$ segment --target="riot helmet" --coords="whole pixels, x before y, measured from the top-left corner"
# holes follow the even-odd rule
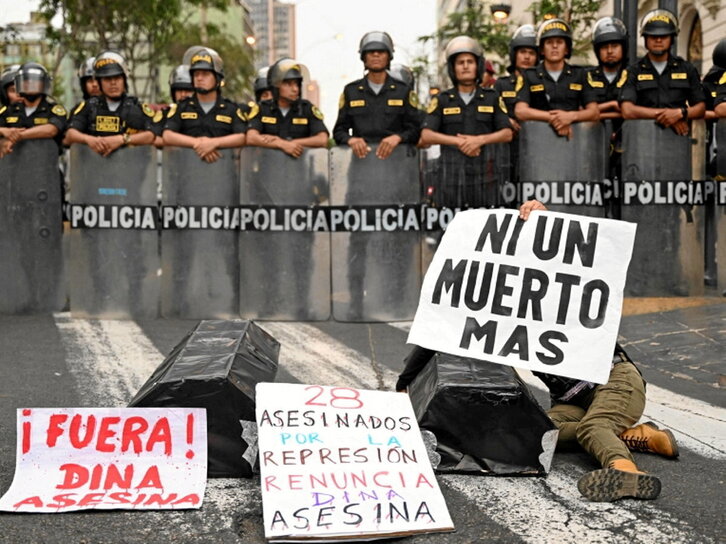
[[[20,66],[19,64],[14,64],[5,68],[0,74],[0,104],[7,106],[9,103],[9,99],[7,93],[7,87],[12,84],[15,85],[15,76]]]
[[[193,46],[187,50],[184,56],[183,64],[188,64],[192,80],[194,79],[194,72],[198,70],[205,70],[214,73],[216,82],[214,89],[203,89],[195,87],[195,92],[202,94],[206,94],[213,91],[218,91],[223,84],[224,75],[223,62],[220,56],[214,49],[201,46]]]
[[[389,62],[393,59],[394,49],[393,42],[389,34],[383,31],[369,31],[361,39],[359,46],[360,59],[364,60],[366,52],[373,51],[387,51],[389,55]]]
[[[95,79],[94,71],[95,57],[89,57],[80,65],[77,72],[80,86],[84,100],[90,99],[90,95],[87,89],[87,82],[92,79]]]
[[[193,85],[189,65],[177,65],[170,73],[169,78],[169,85],[171,94],[176,90],[188,90],[193,91]]]
[[[309,79],[309,73],[306,66],[293,59],[287,58],[282,58],[270,67],[267,76],[268,84],[273,90],[280,87],[281,83],[286,80],[299,80],[302,88],[303,81]]]
[[[454,66],[456,57],[460,54],[465,53],[471,54],[475,57],[477,65],[476,72],[476,83],[480,82],[483,76],[485,64],[485,60],[483,54],[480,44],[475,40],[467,36],[457,36],[449,41],[445,49],[445,55],[447,67],[447,72],[452,82],[456,85],[457,81]]]
[[[51,78],[45,67],[40,64],[33,62],[29,62],[20,66],[15,76],[15,82],[16,92],[22,96],[30,100],[34,100],[40,95],[49,95],[51,92]]]
[[[640,30],[640,35],[644,37],[647,36],[676,36],[678,33],[678,19],[673,13],[665,9],[654,9],[645,14],[641,21]]]
[[[414,75],[412,70],[408,66],[401,64],[392,64],[388,71],[391,76],[392,77],[406,84],[408,87],[413,88],[414,84]]]
[[[260,101],[263,94],[267,91],[271,91],[271,88],[268,82],[268,74],[270,67],[268,66],[259,69],[256,77],[253,84],[253,90],[255,95],[255,99],[258,103]]]
[[[623,57],[627,57],[627,30],[624,23],[618,18],[608,16],[600,19],[594,24],[592,34],[592,40],[594,51],[597,57],[600,46],[608,43],[615,42],[621,43],[623,50]]]
[[[120,54],[112,51],[105,51],[96,57],[93,66],[94,77],[98,79],[108,77],[123,76],[125,82],[127,78],[127,72],[124,59]]]
[[[712,54],[712,60],[714,65],[723,70],[726,70],[726,38],[722,38],[719,42],[715,47]]]
[[[530,48],[537,51],[537,33],[533,24],[525,24],[516,29],[509,45],[509,52],[510,66],[506,69],[511,73],[513,73],[516,67],[516,53],[519,48]]]
[[[556,18],[545,21],[541,24],[537,33],[537,44],[541,51],[542,48],[546,39],[556,37],[560,37],[565,40],[568,50],[564,58],[570,58],[572,51],[572,33],[569,24],[562,19]]]

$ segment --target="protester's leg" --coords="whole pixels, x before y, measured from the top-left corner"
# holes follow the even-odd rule
[[[577,439],[584,449],[599,461],[603,467],[608,467],[615,459],[626,459],[634,463],[634,458],[619,436],[623,432],[639,420],[645,407],[645,384],[636,367],[630,361],[613,365],[608,382],[595,388],[591,403],[577,428]]]
[[[559,431],[557,442],[557,449],[568,449],[579,448],[579,444],[577,438],[577,428],[580,422],[585,415],[585,410],[579,406],[568,404],[555,404],[547,413]]]

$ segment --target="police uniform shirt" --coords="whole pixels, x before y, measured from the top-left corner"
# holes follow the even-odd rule
[[[340,98],[338,117],[333,130],[334,140],[339,144],[346,144],[351,137],[361,137],[370,143],[378,142],[384,138],[393,135],[399,135],[402,139],[402,143],[417,144],[420,131],[420,114],[416,95],[406,84],[388,75],[378,95],[371,88],[366,77],[346,85]]]
[[[220,137],[232,134],[246,133],[247,127],[247,120],[239,106],[230,100],[225,98],[218,94],[214,106],[206,113],[199,103],[195,95],[182,100],[179,104],[173,104],[167,113],[164,130],[169,130],[193,137]]]
[[[620,91],[624,84],[627,78],[627,70],[623,69],[619,70],[612,82],[606,77],[602,66],[598,66],[593,68],[587,69],[587,82],[596,97],[596,102],[599,104],[616,100],[617,102]]]
[[[488,134],[510,127],[509,119],[505,103],[496,90],[492,88],[476,88],[475,93],[470,102],[466,104],[455,87],[437,95],[429,105],[423,127],[447,135],[465,134],[469,135]]]
[[[47,124],[51,124],[57,128],[61,139],[67,125],[67,113],[64,107],[43,96],[34,112],[29,115],[26,115],[24,102],[19,102],[6,106],[0,106],[0,127],[17,128],[31,128]]]
[[[249,114],[249,129],[257,130],[261,134],[275,135],[287,140],[303,138],[316,135],[321,132],[329,133],[323,121],[323,115],[317,107],[307,100],[301,99],[292,105],[289,111],[284,115],[274,100],[266,100],[261,102],[259,106],[253,106]]]
[[[515,118],[514,110],[516,103],[517,92],[521,87],[523,83],[522,77],[515,74],[497,79],[494,85],[494,89],[500,94],[507,108],[509,117]]]
[[[158,124],[155,124],[155,118],[160,120],[160,115],[152,110],[146,105],[141,105],[135,97],[124,95],[118,108],[114,111],[109,108],[105,96],[94,96],[82,102],[74,109],[68,126],[91,136],[109,136],[123,134],[132,134],[143,131],[151,131],[158,134]]]
[[[714,101],[714,107],[726,101],[726,70],[721,76],[719,80]]]
[[[535,67],[526,69],[523,74],[523,84],[517,95],[516,102],[526,102],[531,108],[547,111],[554,110],[575,111],[597,100],[593,90],[588,84],[584,68],[565,63],[558,80],[555,82],[546,70],[543,61]]]
[[[619,98],[620,102],[628,101],[640,106],[652,108],[679,108],[688,105],[692,106],[705,101],[705,96],[697,70],[692,64],[677,56],[669,56],[666,66],[660,75],[655,68],[647,55],[627,69],[628,74],[625,83],[622,87]]]

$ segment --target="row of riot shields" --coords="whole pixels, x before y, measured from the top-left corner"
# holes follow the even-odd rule
[[[65,270],[62,257],[61,188],[55,144],[48,141],[24,142],[0,161],[0,242],[3,277],[0,313],[48,312],[62,308],[67,297],[74,316],[227,318],[241,315],[246,318],[288,320],[391,321],[413,318],[423,273],[437,244],[439,229],[455,213],[451,208],[513,206],[532,197],[541,200],[551,209],[601,217],[612,215],[612,201],[618,201],[621,219],[639,223],[627,286],[629,296],[686,295],[702,293],[704,261],[704,207],[692,193],[700,174],[691,172],[692,138],[681,137],[648,121],[626,121],[622,128],[622,181],[608,180],[608,154],[612,144],[610,127],[597,123],[575,124],[571,139],[558,137],[546,123],[525,122],[518,138],[518,181],[510,181],[508,145],[487,146],[476,158],[436,146],[420,151],[400,145],[386,161],[376,158],[374,148],[365,159],[355,158],[349,148],[308,150],[297,160],[276,150],[256,148],[223,151],[221,159],[208,165],[190,149],[170,148],[163,150],[161,192],[158,187],[156,150],[149,147],[121,149],[104,159],[84,146],[73,146],[70,154],[69,241]],[[725,232],[723,182],[705,193],[716,212],[710,221],[714,232]],[[712,254],[719,263],[726,263],[726,240],[721,235]],[[726,144],[726,120],[717,125],[719,146]],[[726,267],[718,267],[719,288],[726,289]],[[726,152],[718,156],[721,179],[726,176]],[[412,214],[420,220],[413,228],[406,219]],[[423,221],[433,209],[438,221]],[[687,194],[685,199],[668,198],[674,194]]]

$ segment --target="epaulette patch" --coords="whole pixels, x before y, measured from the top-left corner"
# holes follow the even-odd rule
[[[506,105],[502,96],[500,96],[499,99],[499,106],[502,112],[506,114],[508,114],[508,111]]]
[[[621,88],[625,83],[627,79],[628,76],[627,69],[624,69],[618,82],[616,85],[617,88]]]
[[[438,99],[437,97],[433,97],[429,103],[428,107],[427,108],[427,114],[431,114],[437,109],[438,105]]]
[[[168,118],[170,118],[174,116],[177,110],[177,104],[175,103],[173,104],[171,104],[166,116]]]
[[[419,104],[418,97],[416,93],[412,90],[411,90],[408,97],[409,103],[412,107],[417,108],[418,108]]]
[[[56,115],[66,117],[67,113],[65,109],[62,105],[58,104],[57,104],[52,107],[51,112]]]
[[[345,98],[344,93],[341,93],[339,100],[339,109],[341,109],[344,107],[345,103]]]
[[[317,107],[313,105],[312,108],[312,114],[318,119],[322,121],[324,119],[324,115],[323,114]]]
[[[247,120],[251,120],[256,117],[259,113],[259,105],[255,103],[256,104],[252,105],[250,110],[247,115]]]
[[[81,102],[76,108],[73,113],[75,115],[79,113],[84,108],[86,103],[85,101],[81,101]]]
[[[144,114],[153,119],[154,118],[155,114],[154,110],[147,104],[142,104],[142,110]]]

